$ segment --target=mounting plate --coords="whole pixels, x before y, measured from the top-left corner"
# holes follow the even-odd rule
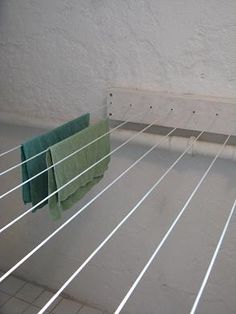
[[[109,88],[107,98],[108,114],[112,120],[128,121],[135,123],[140,123],[149,124],[158,119],[155,125],[170,127],[176,127],[184,129],[201,131],[206,129],[210,122],[216,119],[209,132],[221,134],[231,134],[236,135],[236,99],[201,96],[197,96],[190,94],[184,94],[180,95],[172,93],[162,92],[156,92],[133,89],[117,88]]]

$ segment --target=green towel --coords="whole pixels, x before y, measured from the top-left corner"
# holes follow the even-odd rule
[[[48,172],[48,192],[51,193],[59,188],[93,164],[102,158],[110,152],[110,146],[109,135],[105,135],[105,136],[91,144],[63,162],[50,169]],[[68,209],[81,199],[93,186],[101,180],[110,160],[109,156],[65,187],[49,199],[50,214],[53,219],[57,219],[61,217],[61,211]],[[87,128],[65,140],[50,147],[50,148],[46,155],[48,167],[69,154],[81,148],[95,139],[108,132],[108,121],[107,119]]]
[[[21,160],[24,161],[29,158],[35,155],[60,141],[61,141],[87,127],[88,127],[90,118],[90,114],[86,114],[78,118],[68,122],[49,132],[40,136],[33,138],[22,144],[21,149]],[[23,185],[23,199],[24,203],[32,203],[32,205],[36,205],[41,200],[48,196],[48,176],[47,171],[36,178],[27,183]],[[47,168],[46,159],[46,153],[44,153],[39,156],[22,165],[22,180],[23,182],[32,177],[38,173],[42,171]],[[36,208],[40,208],[49,202],[45,201]]]

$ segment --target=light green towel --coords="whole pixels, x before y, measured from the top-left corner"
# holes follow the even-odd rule
[[[55,144],[61,141],[87,127],[88,127],[90,118],[90,114],[89,113],[66,123],[56,128],[51,131],[39,136],[33,138],[29,140],[22,144],[21,149],[21,158],[22,162],[35,155],[45,150],[50,146]],[[44,173],[34,179],[23,185],[22,190],[22,195],[24,203],[32,203],[33,206],[48,196],[48,176],[46,170]],[[23,182],[29,179],[40,172],[47,168],[46,161],[46,153],[44,153],[26,163],[22,164],[22,180]],[[38,208],[42,207],[49,202],[45,201],[37,207],[34,211]]]
[[[109,135],[106,135],[90,145],[49,170],[48,173],[48,193],[50,194],[59,188],[109,153],[110,151],[110,144]],[[61,211],[69,208],[81,199],[95,184],[101,180],[110,160],[109,156],[81,176],[75,180],[49,199],[50,214],[54,220],[61,217]],[[109,131],[108,120],[104,120],[91,126],[68,138],[50,147],[50,148],[46,155],[47,165],[50,166],[66,156],[79,149],[95,139]]]

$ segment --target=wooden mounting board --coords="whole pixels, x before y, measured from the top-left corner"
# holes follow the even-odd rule
[[[131,122],[149,124],[158,119],[155,125],[170,127],[176,127],[184,129],[201,131],[206,129],[214,118],[215,121],[208,132],[223,134],[231,134],[236,135],[236,99],[197,96],[188,94],[184,94],[180,95],[166,92],[156,92],[132,89],[118,88],[112,88],[108,90],[107,99],[108,113],[111,119],[123,121],[129,120]]]

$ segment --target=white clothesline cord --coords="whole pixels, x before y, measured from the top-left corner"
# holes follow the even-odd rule
[[[192,308],[190,312],[190,314],[194,314],[196,310],[203,292],[209,278],[210,274],[212,270],[216,259],[219,252],[227,230],[231,219],[234,213],[236,205],[236,200],[235,200],[225,225],[213,255],[210,263],[208,267],[207,271],[203,280],[200,288],[197,295]]]
[[[0,173],[0,176],[4,175],[9,172],[28,162],[31,160],[35,159],[36,158],[46,152],[47,152],[47,149],[44,150],[29,158],[5,170]]]
[[[129,290],[123,299],[114,313],[115,314],[119,314],[132,294],[144,275],[164,244],[181,217],[189,204],[209,172],[212,167],[224,148],[229,139],[231,135],[229,135],[224,142],[204,174],[198,183],[188,199],[183,207],[175,219],[157,247],[146,264]]]
[[[160,141],[157,143],[152,147],[143,155],[135,162],[124,171],[115,179],[110,183],[101,191],[77,212],[73,215],[65,222],[37,246],[31,251],[14,266],[1,277],[0,278],[0,283],[5,279],[16,269],[35,253],[37,251],[53,237],[61,230],[73,220],[91,204],[120,179],[129,171],[139,162],[145,157],[155,148],[170,135],[178,128],[174,128]]]
[[[0,154],[0,158],[1,157],[11,152],[20,148],[21,146],[22,145],[18,145]],[[107,107],[107,105],[102,105],[104,106],[101,106],[89,112],[91,113],[101,110],[105,108],[109,109]],[[3,174],[1,173],[0,173],[1,176]],[[44,152],[39,153],[41,154]],[[37,157],[36,154],[35,157]]]
[[[113,132],[117,129],[120,128],[126,124],[130,122],[131,119],[135,118],[135,117],[145,113],[147,111],[146,110],[142,112],[134,115],[132,117],[125,121],[119,124],[118,125],[94,140],[78,150],[67,156],[58,162],[57,164],[63,161],[72,156],[86,147],[90,145],[98,140],[103,137]],[[9,172],[28,162],[47,152],[49,150],[47,149],[44,150],[29,158],[7,169],[0,173],[0,176],[4,175]],[[4,197],[12,192],[16,189],[23,185],[32,180],[46,171],[51,168],[49,167],[40,172],[34,176],[25,181],[16,187],[0,196],[0,199]]]
[[[17,217],[0,229],[0,234],[16,223],[18,221],[21,219],[45,201],[49,199],[49,198],[57,193],[71,183],[77,179],[85,173],[94,167],[102,161],[120,149],[131,141],[139,135],[144,132],[149,128],[156,123],[158,119],[157,119],[148,125],[131,137],[124,142],[102,158],[92,165],[76,176],[62,186],[33,206],[23,213]]]
[[[16,146],[0,154],[0,158],[1,157],[9,153],[14,151],[15,150],[20,148],[21,146],[22,145],[17,145],[19,146]]]
[[[137,209],[145,200],[150,194],[161,182],[166,176],[174,167],[201,136],[205,131],[202,131],[194,140],[185,150],[176,160],[165,172],[148,191],[122,220],[111,232],[100,244],[89,256],[84,262],[71,276],[54,295],[45,305],[38,313],[39,314],[40,314],[44,313],[47,309],[55,300],[62,292],[72,281],[83,269],[90,261],[102,248],[112,237],[118,230],[128,219]]]

